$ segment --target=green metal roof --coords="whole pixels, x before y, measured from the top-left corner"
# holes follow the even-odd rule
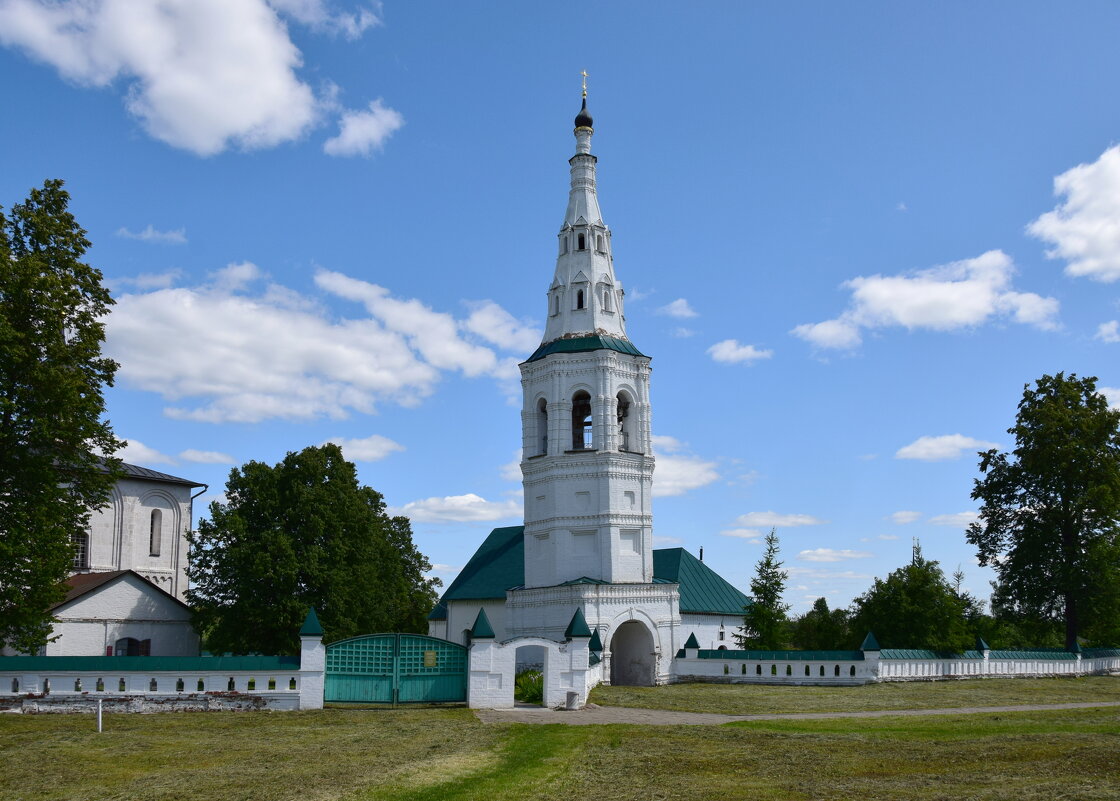
[[[860,647],[864,651],[881,651],[881,648],[875,636],[872,631],[868,631]]]
[[[679,608],[682,613],[702,613],[742,615],[745,607],[751,603],[750,598],[722,578],[704,563],[682,548],[653,550],[653,565],[655,577],[680,584],[680,599]]]
[[[446,601],[504,599],[507,590],[519,587],[524,583],[524,526],[495,528],[448,587],[437,605],[429,615],[429,620],[446,620]],[[750,599],[681,547],[653,550],[654,583],[676,583],[680,585],[680,612],[685,613],[704,613],[740,615]],[[565,583],[569,585],[607,583],[585,577]]]
[[[441,603],[452,600],[505,598],[505,591],[524,584],[524,561],[523,526],[513,526],[494,529],[448,587],[441,599]]]
[[[689,636],[684,645],[684,648],[689,649],[699,649],[699,643],[696,637],[695,632],[691,632]]]
[[[579,337],[563,338],[542,344],[525,362],[533,362],[555,353],[565,353],[586,352],[598,350],[611,350],[629,355],[644,356],[629,340],[608,336],[596,335]]]
[[[73,672],[98,673],[108,675],[118,672],[151,672],[218,673],[232,671],[258,671],[262,673],[299,671],[301,658],[297,656],[216,656],[182,657],[157,656],[153,657],[126,656],[14,656],[0,658],[0,671],[21,671],[34,673]]]
[[[324,631],[315,611],[314,607],[311,607],[299,631],[299,636],[322,636]]]
[[[484,608],[480,608],[471,630],[471,639],[493,639],[495,635]]]
[[[578,606],[565,632],[565,639],[571,639],[577,637],[583,637],[590,638],[592,634],[586,622],[586,620],[581,609]]]

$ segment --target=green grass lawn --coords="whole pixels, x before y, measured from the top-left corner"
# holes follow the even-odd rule
[[[703,684],[679,684],[660,687],[597,687],[589,699],[601,705],[745,715],[752,714],[813,712],[842,712],[884,710],[950,708],[1072,702],[1120,701],[1120,677],[1097,676],[1078,678],[1012,679],[923,682],[895,682],[846,687]]]
[[[98,735],[92,715],[0,715],[0,799],[153,801],[199,799],[267,801],[273,799],[375,799],[517,801],[576,797],[622,799],[955,799],[1120,799],[1120,708],[905,718],[769,721],[713,726],[544,726],[480,723],[468,709],[404,710],[333,709],[302,712],[107,714],[105,732]],[[1039,682],[1051,692],[1023,689],[1035,703],[1110,698],[1111,685],[1089,680]],[[941,684],[954,699],[948,706],[962,705],[961,684]],[[739,686],[725,689],[750,693],[792,689]],[[813,708],[836,707],[825,692]],[[861,688],[820,688],[839,693]],[[1004,694],[999,702],[1024,701]],[[678,692],[673,686],[650,692]]]

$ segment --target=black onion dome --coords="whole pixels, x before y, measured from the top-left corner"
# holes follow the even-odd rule
[[[584,96],[581,110],[575,118],[574,123],[576,128],[584,127],[589,128],[593,128],[593,119],[587,109],[586,97]]]

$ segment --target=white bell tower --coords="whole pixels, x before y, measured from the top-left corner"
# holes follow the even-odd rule
[[[524,396],[522,416],[525,523],[525,588],[548,587],[583,579],[593,583],[653,583],[651,490],[654,461],[650,445],[649,359],[626,338],[622,286],[614,275],[610,231],[601,218],[596,189],[596,157],[591,154],[592,118],[587,109],[585,84],[582,109],[575,119],[576,154],[570,159],[571,187],[564,221],[560,229],[555,274],[547,292],[547,321],[542,345],[520,366]]]

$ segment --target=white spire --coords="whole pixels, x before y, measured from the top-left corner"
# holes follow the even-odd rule
[[[575,119],[576,154],[570,159],[571,185],[564,221],[559,233],[558,256],[554,279],[549,289],[547,321],[543,342],[547,343],[560,338],[599,335],[626,339],[623,311],[623,291],[613,272],[610,230],[602,220],[596,189],[596,156],[591,154],[592,118],[588,111],[585,91],[581,110]]]

